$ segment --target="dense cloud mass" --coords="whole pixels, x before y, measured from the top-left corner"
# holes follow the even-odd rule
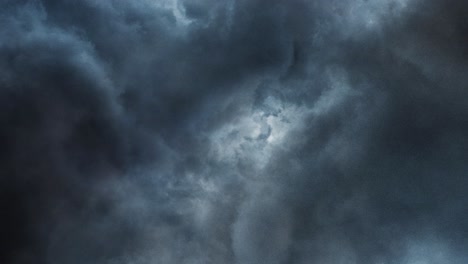
[[[181,0],[0,0],[0,263],[9,264],[211,264],[411,264],[468,263],[468,2],[459,0]]]

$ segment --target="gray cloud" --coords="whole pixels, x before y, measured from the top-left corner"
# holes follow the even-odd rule
[[[107,263],[111,264],[182,263],[227,263],[246,264],[269,263],[465,263],[467,259],[466,190],[468,113],[466,87],[467,24],[464,18],[468,5],[456,0],[444,1],[397,0],[385,1],[274,1],[148,0],[130,1],[4,1],[0,17],[0,171],[1,217],[0,263]]]

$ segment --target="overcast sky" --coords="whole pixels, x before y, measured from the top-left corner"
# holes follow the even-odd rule
[[[53,0],[0,0],[0,264],[465,264],[468,259],[468,1],[461,0]]]

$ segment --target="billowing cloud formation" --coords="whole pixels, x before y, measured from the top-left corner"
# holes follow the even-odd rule
[[[0,15],[0,230],[0,262],[8,264],[101,263],[107,264],[192,263],[259,264],[354,263],[467,263],[468,149],[468,46],[468,5],[460,0],[431,1],[409,0],[326,0],[223,0],[140,0],[134,1],[2,0]]]

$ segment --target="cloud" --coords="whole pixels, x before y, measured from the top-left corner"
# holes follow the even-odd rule
[[[0,16],[0,100],[0,199],[1,217],[0,263],[107,263],[111,264],[180,263],[430,263],[435,262],[462,263],[466,258],[466,192],[468,112],[466,98],[466,23],[463,18],[468,6],[460,1],[346,1],[210,1],[90,1],[5,1]]]

